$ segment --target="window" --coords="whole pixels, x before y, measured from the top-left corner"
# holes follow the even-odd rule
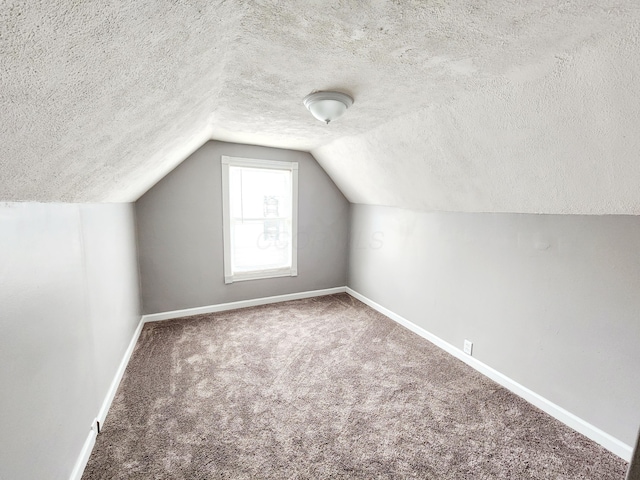
[[[270,161],[222,156],[223,217],[224,239],[224,257],[225,283],[232,283],[237,281],[297,275],[297,224],[298,164],[294,162]]]

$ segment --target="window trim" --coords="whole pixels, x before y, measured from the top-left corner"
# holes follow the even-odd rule
[[[221,155],[222,175],[222,196],[223,222],[224,278],[225,285],[240,281],[293,276],[297,276],[297,249],[298,207],[298,162],[292,162],[235,157]],[[292,180],[292,224],[291,267],[276,269],[265,269],[246,272],[233,273],[231,258],[231,230],[229,187],[229,166],[283,170],[291,170]]]

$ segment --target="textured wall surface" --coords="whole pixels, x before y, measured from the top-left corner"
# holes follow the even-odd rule
[[[136,208],[143,311],[149,314],[299,292],[346,286],[348,257],[348,240],[350,204],[309,153],[222,142],[208,142],[136,202]],[[298,162],[298,276],[224,283],[223,255],[222,184],[221,155],[239,157]]]
[[[354,205],[352,210],[349,287],[461,349],[465,338],[473,342],[473,356],[521,384],[629,445],[633,445],[640,425],[640,352],[637,347],[640,330],[638,319],[640,280],[640,218],[632,216],[579,216],[511,214],[430,213],[396,208]]]
[[[498,211],[569,213],[640,213],[639,164],[640,61],[639,50],[640,6],[635,0],[596,2],[570,1],[414,2],[295,1],[231,2],[127,2],[89,3],[22,0],[0,5],[0,160],[0,200],[83,201],[133,201],[213,135],[216,139],[311,151],[352,202],[390,205],[429,210]],[[315,89],[339,88],[355,96],[355,104],[345,116],[327,127],[319,123],[304,109],[301,99]]]
[[[36,479],[68,480],[80,452],[140,319],[140,309],[133,204],[88,205],[14,203],[0,203],[0,330],[0,386],[0,479]]]

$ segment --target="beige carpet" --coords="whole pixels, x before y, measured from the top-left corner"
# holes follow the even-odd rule
[[[466,479],[624,479],[626,463],[421,338],[345,294],[146,324],[86,469],[83,479],[296,479],[317,478],[371,479],[375,478]]]

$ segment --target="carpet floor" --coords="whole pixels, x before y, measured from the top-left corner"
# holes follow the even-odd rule
[[[146,324],[136,347],[82,479],[381,479],[404,478],[435,479],[624,479],[627,463],[513,394],[435,346],[346,294],[322,297]]]

